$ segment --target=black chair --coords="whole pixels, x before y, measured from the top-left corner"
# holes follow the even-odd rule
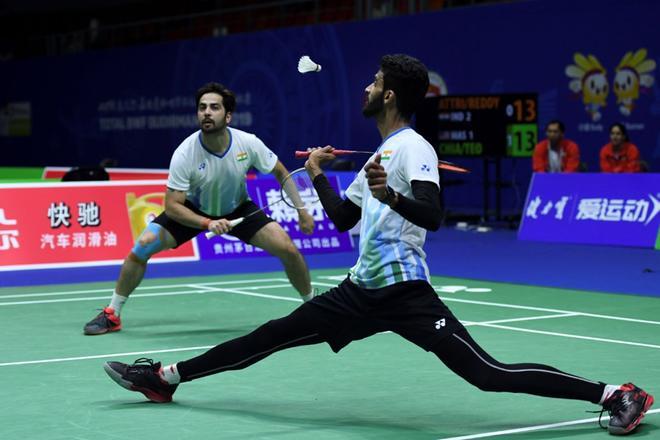
[[[92,167],[75,167],[70,170],[62,177],[61,181],[106,181],[110,180],[110,176],[104,168],[100,166],[96,166]]]

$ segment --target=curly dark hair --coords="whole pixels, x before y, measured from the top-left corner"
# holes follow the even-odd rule
[[[236,107],[236,99],[234,93],[221,84],[216,82],[209,82],[197,90],[196,95],[196,105],[199,106],[200,99],[204,94],[211,93],[215,93],[223,97],[223,104],[225,109],[227,113],[233,113]]]
[[[399,112],[404,119],[409,120],[422,102],[425,96],[429,86],[429,80],[428,71],[426,67],[422,62],[415,58],[404,54],[394,54],[392,55],[386,55],[381,58],[380,69],[383,73],[384,86],[384,90],[390,90],[394,91],[396,98],[396,105]]]

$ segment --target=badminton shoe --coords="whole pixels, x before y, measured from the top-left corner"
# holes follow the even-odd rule
[[[85,325],[84,330],[84,334],[89,335],[98,335],[121,330],[121,321],[120,317],[114,314],[114,309],[111,307],[105,307],[96,317]]]
[[[610,416],[609,423],[607,428],[609,433],[613,435],[624,435],[630,433],[639,425],[647,410],[651,407],[654,402],[654,397],[631,383],[628,383],[623,385],[604,401],[603,406],[603,412],[607,411]]]
[[[105,371],[116,383],[125,388],[132,391],[140,392],[146,396],[149,400],[159,403],[166,403],[172,401],[172,396],[179,385],[172,385],[164,381],[160,376],[161,362],[155,363],[151,359],[139,358],[131,365],[114,361],[106,362],[104,366]]]

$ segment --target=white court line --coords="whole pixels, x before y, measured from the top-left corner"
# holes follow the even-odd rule
[[[202,349],[206,350],[212,348],[212,346],[206,346],[204,347],[186,347],[175,349],[167,349],[135,352],[85,356],[27,361],[20,361],[0,363],[0,367],[22,365],[49,363],[82,360],[103,358],[107,357],[120,356],[154,354],[182,351],[189,351]],[[301,302],[301,299],[281,297],[250,292],[244,292],[234,289],[226,289],[222,288],[223,292],[250,296],[261,297],[286,301]],[[527,320],[537,320],[547,318],[542,316],[535,316],[526,318],[513,318],[509,320],[500,320],[499,322]],[[501,326],[477,322],[469,322],[466,321],[462,322],[465,326],[478,326],[480,325],[506,328]],[[509,329],[525,332],[536,332],[523,329],[519,329],[511,326]],[[549,314],[548,319],[556,318],[559,316]],[[589,339],[591,338],[569,335],[573,337],[584,339]],[[379,334],[387,334],[393,332],[387,331],[378,333]],[[623,341],[616,341],[620,343],[626,343]],[[630,344],[636,345],[634,342]]]
[[[443,302],[454,302],[479,305],[526,310],[530,310],[554,313],[578,314],[582,316],[605,319],[616,320],[639,323],[656,325],[660,325],[660,321],[655,321],[615,316],[565,310],[526,306],[472,300],[469,300],[454,298],[441,297]],[[435,290],[437,287],[433,286]]]
[[[198,290],[191,290],[170,292],[148,293],[136,293],[131,295],[131,298],[170,296],[207,293],[208,292],[223,292],[222,288],[216,288],[208,286],[188,284],[189,285],[179,285],[186,287],[193,287]],[[66,298],[46,300],[15,301],[13,302],[0,302],[0,306],[23,305],[55,303],[100,300],[108,299],[106,296],[94,296],[96,297]],[[290,287],[290,284],[284,284],[280,285],[274,285],[258,286],[244,287],[241,289],[252,290],[265,289],[286,287]],[[244,294],[249,296],[250,294],[246,292]],[[255,296],[259,295],[251,295]]]
[[[0,302],[0,306],[23,305],[70,302],[87,301],[99,301],[108,300],[108,296],[96,296],[94,297],[70,298],[43,300],[22,301],[8,302]],[[131,298],[149,297],[168,296],[195,294],[200,294],[207,293],[207,291],[193,290],[187,290],[185,291],[166,292],[154,293],[144,293],[131,295]]]
[[[218,289],[219,292],[228,293],[232,293],[242,295],[279,300],[297,302],[302,302],[302,298],[286,297],[279,296],[275,295],[262,294],[251,292],[247,292],[235,289],[219,288]]]
[[[660,349],[660,345],[642,343],[625,341],[605,338],[601,338],[577,335],[563,333],[544,331],[528,329],[492,324],[476,322],[468,322],[465,323],[470,326],[481,326],[529,333],[563,337],[577,339],[611,343],[643,347],[649,348]]]
[[[0,299],[9,298],[41,297],[52,296],[60,296],[93,293],[112,293],[113,288],[107,288],[105,289],[94,289],[71,291],[40,293],[12,294],[8,295],[0,295]],[[219,281],[215,282],[199,283],[194,283],[198,285],[215,285],[248,284],[253,284],[257,282],[270,282],[279,281],[288,282],[288,280],[281,278],[265,278],[267,279],[247,280]],[[191,285],[189,284],[170,284],[151,286],[139,286],[135,291],[186,287]]]
[[[598,422],[598,417],[576,420],[551,424],[538,425],[521,428],[499,431],[478,434],[453,437],[449,437],[438,439],[439,440],[469,440],[499,436],[512,434],[516,434],[542,430],[558,428],[582,424]],[[660,412],[660,409],[646,411],[646,416]],[[603,422],[609,420],[609,416],[604,415],[602,418]]]
[[[615,316],[546,308],[472,300],[454,298],[440,297],[445,302],[456,302],[470,304],[525,310],[530,310],[562,314],[570,314],[605,319],[639,323],[656,325],[660,325],[660,321],[655,321]],[[223,281],[200,283],[194,283],[195,286],[209,286],[239,284],[248,284],[256,282],[267,282],[280,281],[288,284],[281,286],[259,286],[243,287],[240,289],[247,290],[280,287],[289,287],[288,280],[281,278],[269,278],[260,280],[245,280]],[[0,296],[0,300],[4,298],[71,295],[77,294],[102,292],[103,293],[110,293],[113,289],[96,289],[94,290],[84,290],[64,292],[38,293],[21,295],[21,294]],[[4,303],[0,302],[0,306],[7,305],[14,305],[37,304],[64,302],[77,301],[75,300],[86,301],[92,300],[96,298],[89,297],[70,300],[64,299],[40,302],[36,301],[32,302],[26,301]],[[178,284],[138,287],[136,291],[168,288],[189,287],[193,284],[188,283],[186,284]],[[313,281],[312,285],[327,287],[336,287],[336,284],[331,284],[317,281]],[[151,294],[153,295],[135,293],[130,297],[149,296],[167,296],[167,294]],[[439,286],[433,286],[436,291]],[[318,278],[330,278],[326,276]]]
[[[27,365],[52,363],[85,360],[107,358],[127,356],[141,356],[147,354],[154,354],[200,350],[208,350],[214,346],[199,346],[197,347],[187,347],[172,349],[167,349],[144,351],[119,353],[96,355],[62,358],[47,359],[28,361],[21,361],[0,363],[0,367],[7,366]]]
[[[575,316],[579,316],[579,313],[565,313],[567,314],[548,315],[528,317],[506,319],[490,321],[474,323],[470,325],[484,325],[482,326],[488,325],[513,322],[528,321],[542,319],[550,319],[568,317]]]

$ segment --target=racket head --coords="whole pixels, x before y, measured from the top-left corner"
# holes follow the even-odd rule
[[[319,197],[305,168],[303,167],[295,170],[288,174],[282,182],[281,193],[282,201],[290,207],[297,209],[305,209],[310,210],[319,201]]]

